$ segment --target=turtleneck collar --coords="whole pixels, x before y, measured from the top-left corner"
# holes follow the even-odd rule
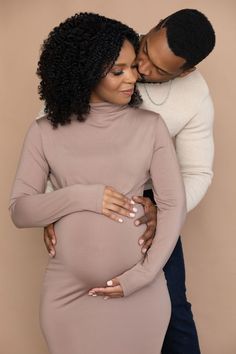
[[[123,114],[124,114],[126,109],[130,106],[126,105],[120,105],[114,104],[107,102],[103,102],[99,103],[90,103],[90,112],[86,118],[86,122],[89,124],[97,125],[101,126],[103,125],[107,125],[112,121],[118,118]]]
[[[128,105],[120,105],[107,102],[101,102],[97,103],[90,103],[90,114],[101,114],[103,115],[104,113],[111,114],[118,114],[128,107]]]

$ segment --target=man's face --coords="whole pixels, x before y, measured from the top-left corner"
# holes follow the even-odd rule
[[[175,78],[179,76],[185,76],[187,73],[181,68],[185,63],[185,59],[174,54],[169,47],[166,34],[166,28],[161,28],[158,30],[152,29],[147,35],[143,36],[141,40],[139,53],[137,57],[138,67],[138,71],[141,77],[139,81],[148,82],[165,82]]]

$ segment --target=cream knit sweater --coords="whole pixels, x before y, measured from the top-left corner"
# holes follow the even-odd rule
[[[187,210],[189,211],[195,207],[201,200],[205,194],[211,182],[213,174],[212,167],[214,151],[213,136],[213,124],[214,110],[208,87],[200,73],[197,70],[182,78],[177,78],[170,82],[159,84],[137,84],[143,99],[142,109],[143,108],[160,113],[166,124],[172,137],[174,138],[177,154],[184,182],[187,200]],[[151,100],[157,103],[165,102],[159,105],[155,105]],[[168,96],[167,101],[164,100]]]

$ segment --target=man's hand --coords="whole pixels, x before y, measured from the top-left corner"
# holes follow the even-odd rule
[[[152,243],[153,239],[154,238],[157,224],[157,207],[152,202],[149,198],[141,197],[142,196],[137,196],[132,198],[137,203],[143,205],[145,214],[134,222],[136,226],[138,226],[142,224],[146,224],[148,226],[147,227],[144,233],[139,239],[139,244],[142,248],[142,253],[146,253],[147,249],[148,250]]]
[[[103,296],[106,301],[106,299],[115,298],[119,298],[124,296],[124,294],[119,282],[116,277],[114,279],[107,281],[107,287],[99,288],[94,288],[89,291],[88,295],[93,296]]]
[[[54,226],[55,225],[51,224],[44,228],[44,242],[48,251],[50,256],[53,257],[54,257],[56,253],[55,248],[57,240],[56,237],[54,230]]]

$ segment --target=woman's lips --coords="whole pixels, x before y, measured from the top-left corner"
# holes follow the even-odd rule
[[[132,96],[132,95],[134,91],[134,89],[130,89],[126,90],[122,90],[121,93],[127,96]]]

